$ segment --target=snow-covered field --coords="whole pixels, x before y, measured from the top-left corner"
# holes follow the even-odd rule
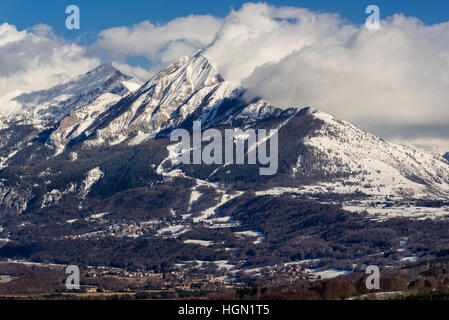
[[[206,247],[213,245],[214,242],[213,241],[201,240],[185,240],[184,243],[189,244],[197,244]]]
[[[191,194],[189,204],[188,211],[190,212],[192,208],[192,205],[201,197],[202,193],[197,191],[194,187],[191,192]]]
[[[419,257],[415,255],[412,256],[404,257],[399,260],[402,262],[415,262],[417,261]]]
[[[435,207],[423,207],[410,204],[404,204],[403,198],[399,196],[390,196],[388,202],[385,201],[385,196],[381,194],[376,194],[370,195],[362,188],[358,186],[344,186],[337,183],[323,183],[319,184],[305,186],[298,188],[288,188],[278,187],[262,191],[257,191],[255,196],[266,196],[264,195],[278,196],[283,194],[306,195],[313,197],[315,195],[328,192],[344,195],[348,195],[355,194],[356,190],[367,194],[366,199],[362,200],[335,202],[330,202],[336,204],[341,204],[345,210],[357,213],[367,213],[377,220],[382,220],[401,217],[406,218],[411,218],[420,220],[425,219],[445,219],[449,218],[449,206]]]
[[[110,214],[109,212],[103,212],[105,213],[95,214],[90,216],[91,219],[101,219],[106,216]]]
[[[390,206],[371,204],[363,205],[345,204],[343,207],[345,210],[353,212],[366,212],[370,215],[377,220],[383,220],[400,217],[405,218],[411,218],[419,220],[428,219],[445,219],[449,218],[449,206],[445,206],[440,208],[436,208],[413,206],[406,205],[402,206]]]
[[[343,275],[347,275],[351,273],[352,273],[352,271],[348,271],[335,269],[332,268],[327,270],[321,271],[316,271],[312,269],[304,269],[305,273],[312,275],[318,279],[322,280],[335,278]]]
[[[229,224],[225,222],[230,221],[230,217],[214,219],[210,218],[214,216],[217,209],[233,199],[241,195],[242,193],[243,192],[238,192],[234,194],[227,194],[226,195],[224,191],[221,191],[221,199],[219,203],[218,204],[203,211],[199,217],[196,217],[192,220],[196,223],[200,222],[204,222],[209,224],[216,228],[223,227]]]
[[[184,225],[170,225],[172,226],[165,227],[161,229],[158,230],[157,234],[161,236],[175,238],[186,232],[190,230],[189,228],[188,228]]]
[[[253,244],[258,244],[264,241],[265,239],[265,238],[261,232],[257,230],[249,230],[251,231],[235,232],[234,234],[239,237],[242,238],[248,237],[252,238],[256,238],[257,239],[253,241]]]
[[[362,295],[355,297],[349,298],[349,300],[362,300],[374,298],[383,300],[388,299],[394,297],[401,296],[405,295],[403,291],[394,291],[392,292],[378,292]]]

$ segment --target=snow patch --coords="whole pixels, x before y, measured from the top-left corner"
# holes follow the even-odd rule
[[[209,247],[209,246],[213,245],[214,242],[213,241],[201,240],[184,240],[186,241],[182,241],[186,244],[197,244],[205,247]]]

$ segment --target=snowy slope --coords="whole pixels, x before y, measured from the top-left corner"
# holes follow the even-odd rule
[[[87,142],[87,145],[116,144],[127,140],[131,146],[141,143],[153,137],[158,133],[178,127],[194,120],[201,120],[205,126],[209,126],[232,121],[255,121],[281,111],[265,101],[256,99],[253,103],[246,102],[243,98],[244,90],[225,80],[221,77],[213,63],[200,51],[191,56],[184,57],[157,74],[133,94],[128,96],[98,118],[96,122],[84,136],[88,136],[95,132]],[[247,113],[240,112],[246,107]]]
[[[6,118],[11,117],[19,113],[22,108],[21,104],[17,101],[14,99],[23,94],[23,92],[19,90],[15,90],[13,91],[8,93],[2,96],[0,96],[0,119],[2,118]]]
[[[212,106],[223,98],[231,96],[236,87],[230,83],[223,80],[216,69],[207,58],[199,52],[189,57],[184,57],[160,72],[152,78],[131,96],[102,116],[97,122],[102,124],[96,128],[96,139],[89,142],[95,144],[100,144],[106,142],[113,144],[121,142],[130,137],[138,136],[139,142],[143,142],[164,128],[183,121],[203,103],[207,104],[206,108]]]
[[[76,110],[71,111],[69,115],[60,121],[58,128],[50,135],[50,145],[52,145],[56,151],[56,155],[57,155],[64,151],[67,145],[70,140],[86,131],[88,127],[92,124],[99,115],[107,110],[111,106],[117,103],[122,98],[120,95],[109,93],[104,93],[91,103],[83,106]]]
[[[42,120],[59,120],[66,116],[73,110],[86,104],[90,103],[106,92],[123,96],[130,92],[130,87],[135,89],[136,85],[132,82],[130,77],[122,73],[113,67],[111,63],[107,63],[100,66],[84,75],[80,76],[69,82],[45,90],[28,93],[12,92],[0,98],[0,117],[6,117],[13,119],[37,121]]]
[[[312,171],[316,170],[323,174],[341,176],[350,176],[337,183],[327,185],[337,191],[352,191],[359,190],[366,194],[379,195],[393,195],[418,198],[432,196],[437,196],[445,198],[449,197],[449,166],[447,161],[441,157],[419,151],[411,147],[399,145],[385,141],[378,137],[366,132],[347,122],[317,110],[311,110],[313,116],[323,122],[322,127],[304,140],[304,144],[310,148],[315,155],[316,159],[321,159],[315,162],[314,167],[307,169]],[[298,158],[297,167],[291,168],[294,175],[303,170],[302,159]]]

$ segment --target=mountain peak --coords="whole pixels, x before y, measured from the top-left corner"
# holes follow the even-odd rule
[[[145,121],[156,121],[156,127],[160,125],[162,121],[168,121],[175,113],[184,117],[193,112],[201,103],[205,99],[211,101],[215,99],[217,101],[229,96],[237,87],[223,79],[214,65],[209,58],[204,55],[202,51],[198,51],[192,55],[183,57],[170,65],[161,71],[153,77],[136,92],[136,100],[134,101],[132,109],[138,109],[140,113],[147,114],[143,111],[145,108],[148,113]]]
[[[65,84],[59,85],[61,86],[65,86],[73,84],[78,85],[78,84],[93,85],[103,82],[107,81],[110,79],[116,80],[125,81],[132,79],[131,77],[121,72],[121,71],[114,67],[112,62],[107,62],[100,65],[86,73],[81,75]],[[49,89],[50,90],[59,86]]]
[[[88,73],[95,72],[103,70],[117,70],[117,69],[113,67],[113,65],[111,61],[108,61],[104,63],[89,71]]]
[[[218,109],[222,104],[235,96],[238,87],[224,80],[210,59],[204,55],[202,51],[198,51],[192,55],[183,57],[170,65],[155,75],[142,86],[126,99],[103,114],[93,123],[89,133],[84,136],[88,136],[95,132],[95,142],[92,138],[89,143],[101,143],[105,141],[114,144],[118,143],[129,137],[137,136],[140,142],[168,128],[175,127],[193,117],[214,118],[219,111]],[[225,113],[232,110],[222,111],[219,112]]]
[[[86,73],[78,77],[78,78],[82,78],[93,75],[98,74],[110,75],[119,74],[123,79],[127,80],[131,79],[131,77],[123,73],[115,67],[111,61],[109,61],[100,65]]]
[[[183,57],[178,60],[161,71],[154,77],[148,81],[144,87],[149,88],[158,82],[169,85],[167,89],[171,89],[182,95],[187,92],[193,93],[205,87],[215,85],[224,81],[217,69],[210,59],[203,54],[202,49],[192,55]]]
[[[0,107],[0,116],[7,116],[17,120],[57,120],[61,119],[70,113],[70,111],[92,102],[104,93],[110,93],[123,96],[130,92],[127,83],[132,78],[124,74],[113,66],[111,62],[108,62],[99,66],[94,69],[67,82],[48,89],[15,95],[8,99],[4,98]]]

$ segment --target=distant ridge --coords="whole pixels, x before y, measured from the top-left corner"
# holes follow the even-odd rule
[[[113,67],[112,63],[108,62],[66,83],[60,84],[48,89],[33,92],[14,95],[8,99],[6,98],[1,99],[0,112],[0,117],[5,117],[37,121],[42,120],[60,120],[79,107],[92,102],[101,95],[105,93],[111,93],[123,96],[130,92],[127,86],[126,82],[132,79]]]

